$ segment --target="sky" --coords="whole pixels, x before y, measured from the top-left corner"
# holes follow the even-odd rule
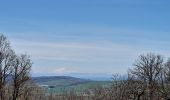
[[[170,0],[0,0],[0,33],[6,35],[11,43],[12,48],[19,54],[25,53],[29,55],[33,62],[32,71],[33,75],[64,75],[70,73],[105,74],[111,74],[118,73],[122,74],[126,73],[129,68],[133,68],[133,64],[140,54],[144,54],[151,52],[164,55],[166,57],[170,57],[170,12]]]

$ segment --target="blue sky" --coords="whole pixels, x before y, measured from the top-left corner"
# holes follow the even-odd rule
[[[169,41],[170,33],[170,12],[170,1],[166,0],[12,0],[0,0],[0,32],[6,35],[11,42],[11,45],[17,53],[26,53],[30,55],[34,63],[31,71],[36,75],[63,75],[69,73],[105,73],[109,74],[116,73],[125,73],[131,67],[138,55],[150,52],[158,53],[163,55],[166,57],[170,57],[170,39]]]

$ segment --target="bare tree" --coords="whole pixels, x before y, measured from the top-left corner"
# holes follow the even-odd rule
[[[131,74],[138,80],[141,80],[145,86],[143,87],[146,87],[146,91],[144,91],[149,93],[147,93],[148,95],[148,100],[154,100],[154,94],[158,93],[156,92],[158,87],[158,84],[157,79],[158,81],[160,74],[161,76],[161,72],[163,69],[163,57],[160,55],[156,55],[152,53],[148,53],[150,54],[144,55],[139,56],[139,59],[135,62],[134,67],[135,65],[135,68],[131,70]]]
[[[170,57],[164,65],[164,67],[159,78],[159,84],[160,88],[159,86],[159,91],[162,97],[166,100],[170,99],[170,94],[169,96],[170,92]]]
[[[0,100],[4,100],[9,99],[16,100],[21,93],[23,92],[22,89],[23,86],[26,86],[26,83],[29,79],[30,78],[29,74],[31,67],[32,64],[30,58],[26,55],[21,55],[19,56],[15,54],[15,53],[12,49],[11,50],[10,43],[4,35],[0,35]],[[12,82],[11,80],[12,78]]]
[[[127,87],[128,89],[128,83],[127,78],[118,74],[114,74],[112,80],[113,78],[112,84],[110,88],[109,90],[108,88],[109,92],[104,92],[107,93],[107,99],[105,100],[126,100],[124,99],[128,100],[129,94],[127,93],[128,91]]]
[[[146,96],[145,93],[146,89],[145,86],[142,81],[134,79],[132,78],[134,77],[128,77],[127,81],[128,85],[127,83],[127,89],[126,87],[127,92],[126,92],[129,98],[129,100],[142,100],[140,99],[145,100],[146,100],[145,97]]]
[[[0,35],[0,99],[3,100],[5,99],[5,93],[6,93],[5,91],[5,87],[7,83],[8,79],[9,81],[8,77],[11,73],[11,67],[13,66],[11,66],[13,59],[14,55],[15,55],[13,51],[10,46],[10,44],[6,37],[4,35]]]
[[[29,79],[30,78],[29,74],[32,64],[30,58],[26,55],[22,55],[20,56],[16,56],[15,61],[13,67],[12,75],[13,83],[12,82],[13,86],[13,90],[12,97],[13,99],[11,100],[17,100],[18,96],[19,96],[21,95],[23,91],[23,87]]]

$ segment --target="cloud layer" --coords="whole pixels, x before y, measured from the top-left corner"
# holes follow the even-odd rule
[[[56,73],[61,74],[74,72],[83,73],[88,72],[103,73],[119,73],[117,72],[125,73],[127,69],[131,66],[139,54],[141,54],[149,52],[153,52],[163,54],[165,54],[167,57],[169,53],[169,48],[166,49],[168,50],[162,50],[163,44],[169,44],[168,42],[154,41],[148,40],[137,43],[119,42],[105,41],[83,42],[81,41],[77,42],[71,41],[73,42],[54,41],[56,42],[42,41],[32,41],[17,39],[12,39],[12,46],[17,52],[18,53],[25,53],[23,52],[29,53],[35,64],[33,66],[33,71],[39,73]]]

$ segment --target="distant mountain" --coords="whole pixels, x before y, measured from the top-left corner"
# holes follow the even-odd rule
[[[34,82],[39,85],[43,85],[56,86],[61,86],[59,87],[66,86],[70,86],[80,84],[81,84],[91,81],[89,80],[83,79],[67,76],[43,76],[39,77],[34,77],[32,78],[33,82]]]
[[[99,81],[108,81],[112,80],[112,74],[102,73],[67,73],[63,74],[63,76],[67,76],[76,77],[82,79],[87,79]],[[41,76],[62,76],[59,74],[50,74],[36,73],[32,73],[32,76],[36,77]]]
[[[112,75],[111,74],[99,73],[70,73],[65,75],[75,77],[86,79],[98,81],[108,81],[112,80]]]

